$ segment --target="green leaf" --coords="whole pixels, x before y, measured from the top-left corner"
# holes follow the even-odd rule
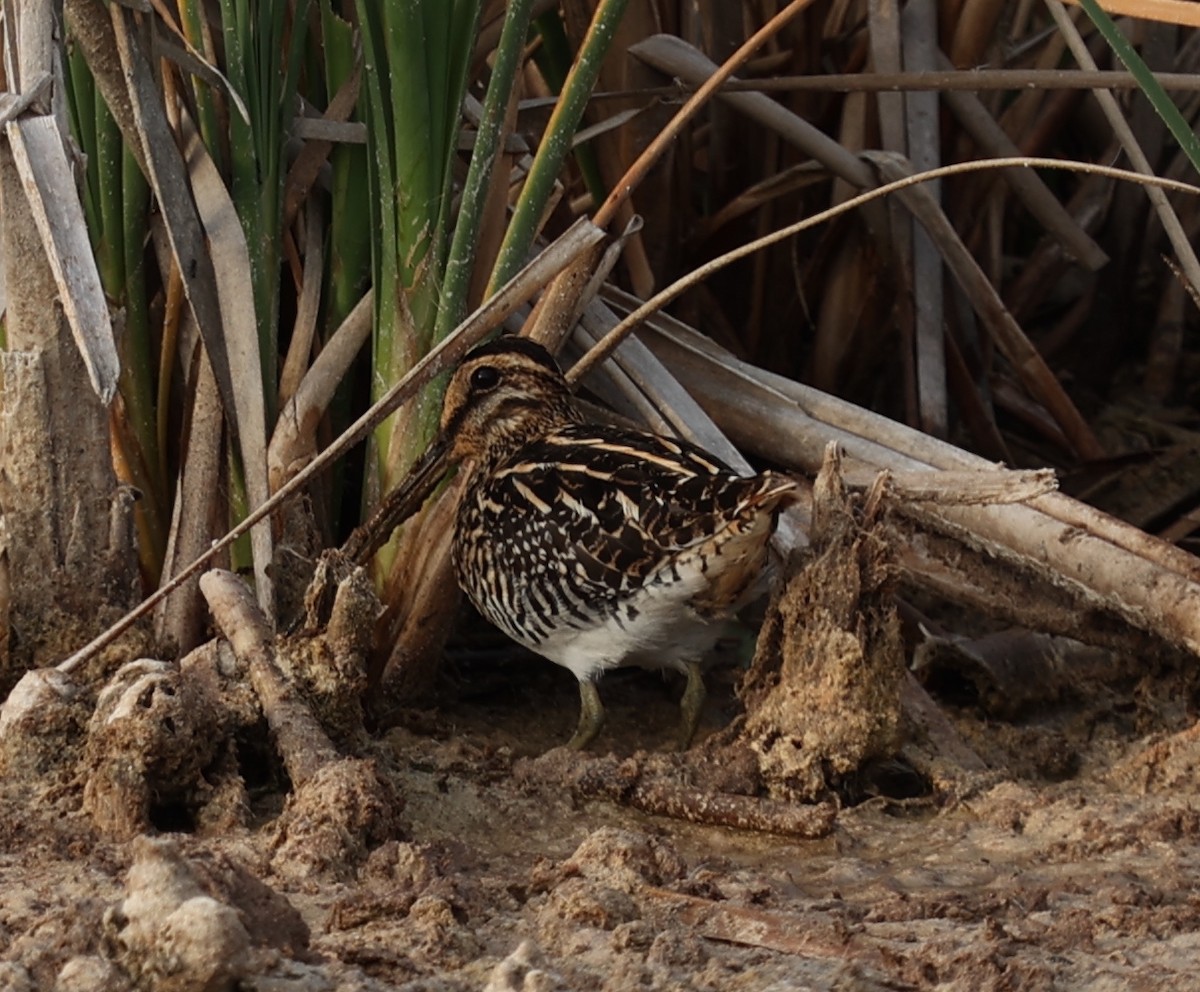
[[[531,246],[540,220],[566,157],[571,151],[574,136],[628,0],[600,0],[590,27],[567,79],[539,147],[519,198],[489,283],[489,293],[494,292],[520,269]]]

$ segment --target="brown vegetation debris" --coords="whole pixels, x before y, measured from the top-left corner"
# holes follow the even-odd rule
[[[1196,723],[1184,730],[1164,737],[1150,739],[1143,748],[1130,755],[1113,767],[1108,777],[1117,786],[1137,793],[1169,795],[1176,792],[1193,792],[1200,781],[1200,723]]]
[[[340,560],[331,563],[332,551],[318,563],[317,575],[305,596],[306,616],[303,631],[278,638],[276,661],[289,682],[297,687],[325,732],[340,747],[353,750],[365,745],[366,733],[363,723],[363,702],[367,687],[367,664],[375,623],[380,611],[379,601],[366,571]]]
[[[23,783],[28,788],[47,787],[57,780],[61,783],[75,774],[75,765],[81,754],[84,731],[92,711],[92,699],[70,676],[53,669],[37,669],[24,674],[0,708],[0,772],[11,781]]]
[[[686,865],[679,853],[669,841],[635,831],[615,828],[599,828],[591,833],[561,866],[563,878],[582,877],[621,891],[633,891],[647,885],[660,885],[677,880],[685,874]]]

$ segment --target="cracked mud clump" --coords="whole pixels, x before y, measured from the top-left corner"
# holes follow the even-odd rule
[[[823,796],[870,760],[889,757],[899,748],[900,688],[904,673],[904,646],[893,596],[895,570],[888,545],[878,532],[881,513],[877,490],[862,500],[850,496],[841,480],[839,455],[832,449],[814,486],[811,548],[793,556],[760,634],[755,656],[740,691],[747,712],[741,739],[757,755],[761,776],[770,796],[801,803]]]

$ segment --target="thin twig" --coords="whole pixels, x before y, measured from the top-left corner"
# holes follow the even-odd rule
[[[1130,90],[1141,88],[1132,73],[1120,70],[1016,69],[969,69],[936,71],[840,73],[730,80],[721,85],[720,92],[836,92],[916,91],[1077,90],[1097,89]],[[593,101],[683,97],[698,89],[683,82],[664,86],[598,91],[591,96]],[[1158,73],[1155,78],[1166,91],[1200,92],[1200,75],[1188,73]],[[536,98],[522,101],[521,110],[530,110],[553,104],[553,98]]]
[[[795,0],[773,17],[741,45],[704,84],[697,89],[662,131],[650,142],[611,192],[594,216],[594,224],[605,228],[614,218],[620,205],[625,202],[670,145],[677,139],[683,128],[730,76],[748,60],[750,56],[805,8],[811,4],[813,0]]]

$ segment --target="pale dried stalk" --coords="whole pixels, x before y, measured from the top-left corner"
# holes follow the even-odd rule
[[[239,450],[249,506],[252,511],[268,501],[270,494],[267,467],[267,434],[265,398],[262,387],[262,361],[255,313],[249,249],[229,191],[191,121],[183,114],[183,133],[189,185],[206,240],[207,255],[211,263],[221,324],[203,334],[206,349],[214,336],[220,337],[230,364],[231,381],[234,387],[233,406],[224,409]],[[274,580],[269,569],[274,558],[273,535],[270,523],[265,520],[250,529],[256,595],[267,614],[274,614]]]
[[[346,317],[305,373],[294,395],[281,404],[279,417],[268,448],[268,467],[271,489],[275,493],[301,468],[316,455],[316,428],[354,359],[370,336],[373,307],[373,291],[369,290]],[[305,292],[309,288],[306,276]]]
[[[46,257],[58,289],[58,297],[87,370],[91,384],[104,406],[108,406],[116,393],[119,365],[112,324],[67,155],[55,118],[48,116],[36,116],[10,121],[5,128],[15,166],[24,186],[32,217],[46,251]]]
[[[968,545],[960,539],[934,532],[911,501],[928,499],[958,505],[980,504],[997,505],[1035,498],[1048,490],[1037,472],[1027,473],[997,469],[961,472],[924,469],[900,474],[900,485],[888,484],[883,491],[892,504],[902,509],[888,518],[887,537],[896,551],[897,563],[910,584],[941,599],[1011,625],[1069,637],[1118,651],[1129,657],[1141,657],[1162,648],[1162,642],[1110,612],[1081,608],[1078,595],[1036,579],[1022,568],[997,558],[988,548]],[[802,544],[812,518],[803,500],[782,516],[773,546],[784,556]],[[940,712],[918,684],[905,689],[904,705],[910,716],[926,725],[928,731]],[[957,752],[967,750],[953,745],[954,734],[946,727],[939,728],[935,747],[962,768],[972,768]],[[877,476],[877,470],[860,463],[848,465],[847,484],[865,490]],[[918,491],[908,491],[908,479],[926,479]],[[935,488],[927,482],[931,479],[942,483]]]
[[[910,221],[912,253],[912,278],[915,369],[921,428],[942,438],[948,433],[949,403],[946,378],[945,287],[945,271],[942,259],[932,237],[923,226]],[[941,165],[941,141],[938,94],[931,92],[905,93],[907,156],[917,172]],[[905,69],[926,70],[934,68],[937,58],[937,5],[933,2],[909,2],[900,17]],[[930,198],[941,205],[941,183],[937,182],[926,187]]]
[[[189,390],[190,414],[183,458],[178,478],[161,584],[168,585],[178,571],[210,548],[212,534],[219,530],[218,521],[222,451],[223,415],[214,373],[206,351],[197,343],[197,375]],[[172,646],[180,658],[201,642],[207,620],[198,585],[198,578],[193,576],[184,587],[160,603],[154,614],[154,631],[158,644]]]
[[[293,400],[310,364],[321,300],[321,286],[324,267],[324,226],[321,221],[321,211],[316,198],[306,199],[305,248],[302,273],[303,283],[299,299],[291,337],[279,377],[278,404],[281,409]]]
[[[908,584],[940,600],[956,603],[981,616],[989,617],[1012,627],[1049,633],[1108,648],[1127,658],[1144,658],[1163,654],[1163,642],[1154,635],[1131,625],[1111,610],[1097,609],[1092,602],[1084,602],[1070,590],[1037,579],[1026,569],[994,555],[988,546],[973,547],[959,538],[937,533],[919,514],[900,512],[890,516],[887,533]]]
[[[751,466],[650,350],[638,338],[629,338],[613,356],[613,360],[597,369],[595,375],[607,374],[623,395],[614,398],[610,391],[602,395],[620,412],[625,412],[662,433],[679,435],[721,458],[737,471],[750,474]],[[583,350],[590,348],[620,321],[617,316],[602,300],[594,300],[585,310],[573,334],[573,342]],[[601,384],[589,377],[587,385],[594,388]]]

